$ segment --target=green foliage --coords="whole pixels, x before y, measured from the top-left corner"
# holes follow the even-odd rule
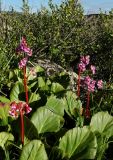
[[[29,46],[32,46],[33,51],[33,55],[32,59],[36,62],[38,58],[47,58],[57,63],[66,68],[70,67],[70,63],[74,61],[73,65],[75,66],[75,70],[80,55],[91,55],[91,62],[96,64],[99,78],[103,78],[107,81],[112,81],[112,75],[113,47],[112,45],[113,41],[113,15],[112,11],[107,14],[101,13],[97,15],[87,15],[85,16],[81,5],[77,1],[73,0],[66,0],[58,6],[54,5],[52,1],[49,2],[49,9],[42,7],[41,10],[36,13],[31,14],[29,13],[24,14],[20,13],[13,12],[9,13],[4,12],[0,15],[1,23],[0,22],[1,27],[0,34],[1,32],[0,43],[0,51],[2,66],[5,66],[9,61],[9,67],[13,68],[17,66],[18,62],[17,61],[17,57],[15,54],[15,49],[17,46],[22,35],[26,35]]]
[[[97,154],[96,156],[98,160],[101,160],[103,157],[105,151],[108,147],[109,142],[109,138],[113,136],[112,130],[113,126],[113,118],[112,116],[107,113],[109,112],[99,112],[92,117],[90,125],[91,129],[95,134],[97,138],[98,147],[97,150]]]
[[[53,4],[51,0],[49,2],[49,9],[43,8],[38,12],[33,14],[29,13],[28,3],[24,3],[23,8],[24,13],[10,12],[2,12],[0,15],[0,72],[0,92],[5,96],[0,96],[0,156],[2,155],[3,159],[30,160],[35,159],[48,160],[56,160],[95,159],[99,160],[104,159],[104,155],[113,136],[113,117],[109,113],[113,114],[112,110],[113,106],[112,90],[113,90],[112,84],[107,84],[103,91],[97,91],[90,100],[92,116],[86,126],[84,119],[82,102],[78,98],[74,92],[70,91],[70,73],[66,71],[55,73],[53,69],[49,75],[42,66],[33,64],[37,64],[37,59],[50,59],[51,61],[61,65],[66,69],[73,67],[74,71],[76,71],[78,62],[80,55],[90,55],[91,59],[91,64],[96,64],[97,73],[94,77],[98,79],[102,78],[110,83],[113,81],[112,75],[113,75],[112,65],[113,61],[113,16],[111,11],[108,15],[102,14],[85,16],[82,8],[77,0],[67,0],[58,6]],[[25,101],[25,95],[23,83],[23,73],[17,68],[18,62],[18,55],[15,54],[15,49],[18,45],[20,38],[25,35],[29,45],[32,46],[33,51],[33,55],[31,58],[35,63],[28,61],[27,75],[29,98],[29,104],[33,111],[28,116],[24,116],[25,137],[24,138],[25,143],[23,147],[21,146],[20,131],[20,117],[17,119],[12,118],[9,114],[10,104],[13,101]],[[76,73],[73,72],[73,76],[76,82],[77,77]],[[35,69],[35,75],[31,74],[31,69]],[[97,112],[102,110],[109,112]],[[32,64],[34,67],[30,68]]]
[[[43,107],[40,107],[33,115],[31,119],[32,122],[35,126],[36,127],[39,134],[41,133],[50,132],[57,132],[62,127],[63,123],[63,118],[60,116],[59,116],[48,109]]]
[[[96,154],[97,148],[97,143],[95,135],[90,131],[88,127],[84,126],[83,128],[73,128],[73,129],[68,131],[61,139],[59,144],[59,148],[61,149],[63,153],[62,152],[62,157],[65,157],[72,160],[76,159],[80,160],[78,159],[94,159]]]
[[[74,92],[69,91],[66,93],[66,97],[65,95],[63,102],[65,106],[65,110],[68,115],[73,118],[77,118],[75,117],[82,115],[81,111],[82,113],[82,104],[80,100],[77,100],[77,98],[76,94],[72,93]]]
[[[58,98],[57,98],[54,96],[50,96],[47,101],[46,106],[46,108],[50,109],[51,111],[63,117],[64,115],[64,105],[62,100]]]
[[[20,160],[29,160],[27,159],[32,160],[34,159],[35,160],[39,159],[44,160],[48,160],[48,159],[44,146],[41,141],[38,140],[34,140],[25,145],[22,151],[21,155]]]
[[[0,106],[0,126],[3,126],[8,125],[8,121],[9,109],[9,105],[7,104],[2,105],[4,106]]]
[[[5,148],[5,144],[9,141],[14,141],[14,138],[12,134],[7,132],[0,132],[0,148],[1,146],[4,150]]]

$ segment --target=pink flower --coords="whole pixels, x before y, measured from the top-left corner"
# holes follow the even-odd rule
[[[19,46],[17,47],[16,52],[18,53],[19,52],[23,52],[27,53],[28,56],[32,56],[32,51],[28,46],[25,38],[23,36]]]
[[[87,75],[84,79],[84,84],[89,85],[91,81],[91,78],[88,76]]]
[[[86,65],[88,65],[90,61],[90,56],[88,55],[86,56],[82,56],[80,59],[80,61]]]
[[[98,89],[102,89],[103,87],[103,81],[102,80],[98,80],[97,84],[98,88]]]
[[[86,87],[89,92],[94,92],[95,88],[96,81],[92,79],[88,76],[87,75],[84,79],[84,85],[82,86]]]
[[[95,88],[96,81],[94,80],[93,79],[87,87],[89,92],[94,92]]]
[[[84,72],[86,69],[85,64],[81,62],[81,63],[78,64],[78,67],[79,71]]]
[[[93,74],[95,74],[96,68],[95,66],[91,65],[90,68]]]
[[[20,114],[20,113],[22,110],[24,114],[29,114],[27,113],[31,112],[32,109],[31,109],[27,103],[23,102],[15,103],[17,102],[13,102],[10,104],[11,108],[9,112],[9,114],[15,118],[17,118]]]
[[[22,69],[25,65],[26,67],[26,64],[28,60],[27,58],[23,58],[19,63],[20,64],[18,64],[20,69]]]

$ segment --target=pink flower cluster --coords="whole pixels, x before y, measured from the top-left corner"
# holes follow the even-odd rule
[[[17,53],[21,53],[22,52],[27,53],[28,56],[32,56],[32,51],[28,46],[25,38],[23,36],[22,39],[19,45],[16,50]]]
[[[9,113],[12,117],[17,118],[20,114],[21,110],[23,113],[24,114],[29,114],[27,113],[31,112],[32,108],[30,108],[28,104],[24,102],[22,102],[16,103],[15,101],[10,104],[11,110],[10,108]]]
[[[103,87],[103,82],[104,81],[100,80],[97,82],[88,76],[84,77],[86,78],[81,79],[81,86],[85,88],[88,88],[86,89],[90,92],[94,92],[94,91],[97,85],[98,89],[102,89]],[[80,63],[78,65],[79,72],[84,72],[86,70],[86,66],[89,65],[90,61],[90,56],[88,55],[86,56],[82,56],[80,59]],[[96,67],[94,65],[90,65],[90,69],[93,75],[94,74],[95,74],[96,71]]]
[[[96,70],[96,67],[92,65],[91,64],[90,68],[92,72],[92,74],[95,74]]]
[[[18,64],[20,69],[21,69],[25,66],[26,66],[28,60],[28,56],[32,56],[32,51],[28,46],[25,38],[23,36],[19,46],[17,47],[16,52],[19,53],[26,53],[26,57],[23,58],[23,60],[22,58]]]
[[[26,56],[25,58],[21,59],[19,63],[18,64],[20,69],[21,69],[25,66],[26,66],[28,59]]]
[[[84,65],[88,65],[90,61],[90,56],[88,54],[87,56],[83,56],[80,58],[80,62],[86,64]]]
[[[87,76],[83,79],[83,80],[82,84],[83,82],[83,87],[88,88],[86,89],[90,92],[94,92],[97,85],[98,89],[102,89],[103,87],[103,81],[102,80],[98,80],[97,82],[88,76]]]
[[[102,80],[98,80],[97,84],[98,88],[98,89],[102,89],[103,87],[103,81]]]
[[[80,72],[84,72],[86,69],[87,64],[88,65],[90,60],[90,56],[88,55],[86,56],[82,56],[80,59],[80,63],[78,64],[78,68]]]
[[[78,68],[80,72],[84,72],[86,70],[86,66],[89,65],[90,60],[90,56],[88,55],[86,56],[82,56],[80,59],[80,63],[78,64]],[[94,65],[91,65],[90,68],[92,72],[92,74],[95,74],[96,68]]]
[[[87,86],[88,91],[90,92],[94,92],[95,88],[95,85],[96,81],[92,79],[88,76],[87,75],[84,79],[84,84],[86,88]]]

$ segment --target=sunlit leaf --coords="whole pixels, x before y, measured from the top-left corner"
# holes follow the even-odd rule
[[[64,115],[64,106],[62,100],[55,97],[56,96],[52,96],[48,98],[46,105],[46,107],[55,113],[62,116]]]
[[[63,86],[58,83],[53,82],[51,87],[51,91],[54,93],[56,93],[61,92],[65,90]]]
[[[94,132],[99,132],[99,133],[104,135],[108,138],[112,136],[113,136],[113,117],[107,112],[99,112],[93,116],[91,120],[90,127],[91,125],[91,130]]]
[[[8,125],[8,121],[9,111],[10,108],[8,104],[4,104],[4,106],[0,106],[0,126],[3,126]]]
[[[40,107],[33,115],[31,119],[31,120],[37,129],[38,133],[53,132],[57,132],[61,127],[63,123],[63,118],[60,116],[59,116],[48,109],[43,107]]]
[[[4,149],[5,148],[5,144],[9,141],[14,141],[14,138],[12,134],[7,132],[0,132],[0,146]]]
[[[72,129],[67,132],[60,140],[59,147],[62,151],[62,155],[63,159],[64,157],[68,159],[73,160],[78,159],[76,160],[82,159],[80,160],[90,159],[94,159],[96,155],[97,147],[97,143],[95,135],[90,131],[88,127],[84,126],[83,128],[78,128],[80,127],[74,128]]]
[[[48,159],[44,146],[42,142],[38,140],[32,140],[32,141],[25,145],[23,148],[20,158],[20,160],[48,160]]]
[[[24,87],[22,83],[18,82],[16,82],[16,83],[11,91],[10,96],[10,100],[13,101],[18,101],[19,99],[19,94],[23,92],[24,92]]]

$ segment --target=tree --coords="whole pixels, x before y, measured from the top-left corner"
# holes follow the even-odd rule
[[[22,9],[24,14],[25,14],[29,13],[29,9],[28,0],[21,0],[23,1],[23,5]]]

